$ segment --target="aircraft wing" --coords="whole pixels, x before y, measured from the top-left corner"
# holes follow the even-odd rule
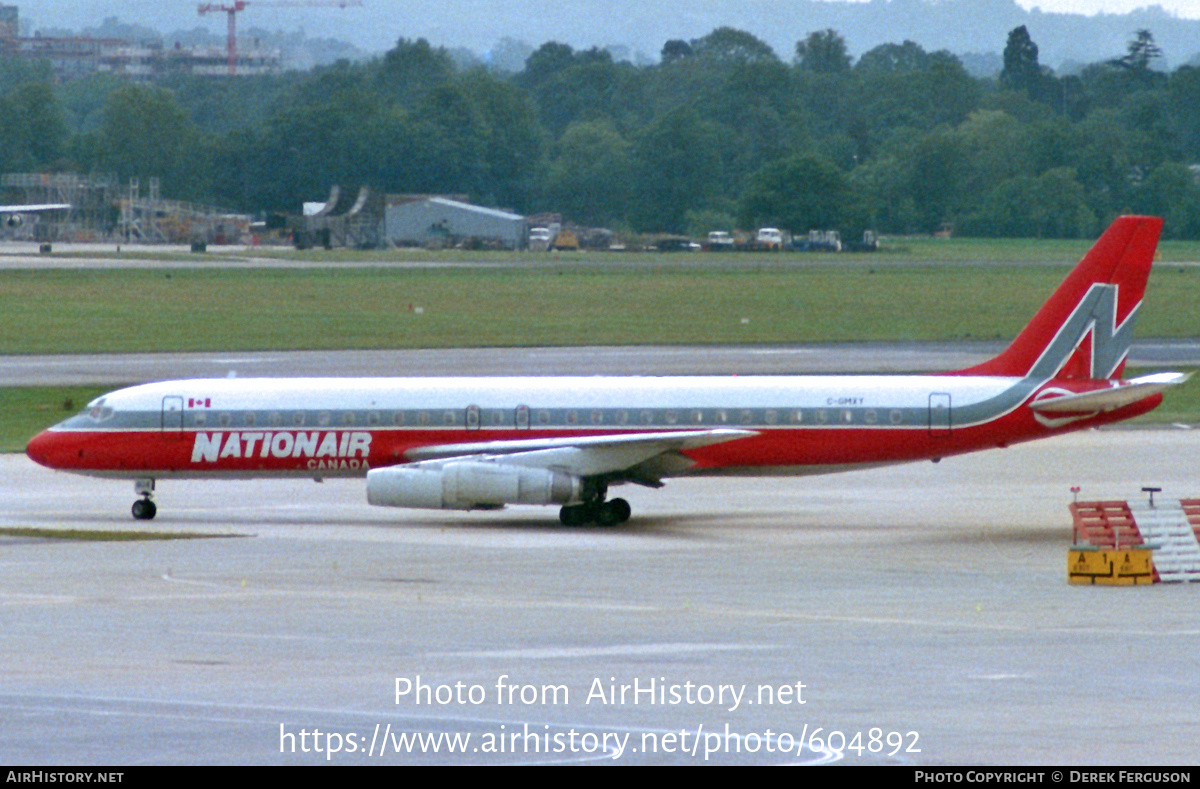
[[[0,205],[0,213],[6,214],[17,213],[32,213],[46,211],[71,209],[72,204],[24,204],[22,205]]]
[[[440,445],[414,448],[404,454],[415,465],[435,467],[450,461],[471,458],[527,467],[552,468],[582,477],[610,474],[627,470],[656,458],[683,450],[753,436],[756,431],[722,428],[718,429],[568,437],[543,439],[507,440]]]
[[[1111,388],[1076,394],[1064,394],[1036,399],[1029,406],[1037,412],[1060,413],[1079,413],[1095,411],[1111,411],[1131,404],[1171,387],[1184,383],[1191,375],[1183,373],[1160,373],[1118,382]]]

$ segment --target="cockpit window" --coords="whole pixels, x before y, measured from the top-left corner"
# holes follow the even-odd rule
[[[114,409],[105,403],[105,398],[101,397],[89,403],[87,409],[87,413],[90,418],[96,421],[104,421],[111,418],[114,413]]]

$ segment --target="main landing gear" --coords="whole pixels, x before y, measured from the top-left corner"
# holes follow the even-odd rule
[[[157,510],[156,506],[152,499],[155,483],[155,479],[144,479],[135,481],[135,494],[142,496],[142,498],[134,502],[131,509],[132,515],[136,520],[149,520],[155,517]]]
[[[626,522],[631,517],[631,508],[628,502],[620,497],[607,501],[598,497],[580,504],[561,507],[559,518],[562,524],[570,526],[581,525],[592,523],[602,526],[611,526]]]

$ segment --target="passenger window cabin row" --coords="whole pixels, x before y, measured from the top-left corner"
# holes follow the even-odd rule
[[[191,410],[191,425],[200,428],[328,428],[333,429],[395,427],[429,427],[496,428],[619,426],[719,426],[858,425],[873,426],[881,423],[880,414],[872,408],[766,409],[555,409],[481,409],[470,405],[467,409],[371,411],[259,411],[218,412]],[[884,416],[890,425],[904,424],[904,413],[899,409],[893,409]]]

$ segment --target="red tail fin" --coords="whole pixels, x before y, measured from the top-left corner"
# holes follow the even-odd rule
[[[976,375],[1103,378],[1121,375],[1132,334],[1134,312],[1141,302],[1162,226],[1162,219],[1153,217],[1123,216],[1116,219],[1006,350],[991,360],[960,373]]]

